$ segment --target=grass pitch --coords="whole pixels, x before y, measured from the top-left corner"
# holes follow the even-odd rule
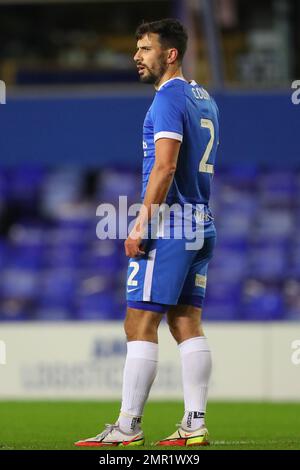
[[[72,449],[82,452],[95,449],[80,449],[73,446],[74,441],[96,435],[103,430],[104,423],[111,423],[116,419],[119,409],[119,402],[97,402],[93,401],[69,402],[45,402],[38,401],[34,402],[0,402],[0,450]],[[231,403],[211,402],[208,406],[206,423],[210,433],[211,446],[203,447],[202,451],[217,449],[300,449],[300,403]],[[170,434],[176,429],[175,425],[182,418],[183,404],[178,402],[150,402],[146,407],[143,424],[146,440],[145,446],[136,449],[171,449],[171,447],[159,448],[153,447],[151,443],[163,438]],[[191,450],[200,448],[192,446]],[[185,448],[175,448],[181,451]],[[102,450],[97,448],[98,453]]]

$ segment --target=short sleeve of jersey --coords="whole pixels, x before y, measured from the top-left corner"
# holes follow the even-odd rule
[[[176,93],[176,89],[168,89],[157,92],[152,108],[152,117],[154,133],[154,142],[161,138],[169,138],[177,140],[181,142],[183,139],[183,128],[185,112],[185,100],[181,93]]]

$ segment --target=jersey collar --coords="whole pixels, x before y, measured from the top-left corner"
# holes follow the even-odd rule
[[[166,81],[161,85],[160,86],[157,90],[158,91],[165,85],[170,82],[177,79],[177,80],[181,80],[187,82],[185,83],[190,83],[182,77],[173,77],[175,78],[171,78]]]

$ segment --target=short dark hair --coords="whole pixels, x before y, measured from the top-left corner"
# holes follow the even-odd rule
[[[156,21],[150,22],[144,22],[137,28],[136,33],[136,39],[138,40],[142,38],[145,34],[154,33],[158,34],[160,42],[163,48],[176,48],[178,52],[178,61],[181,63],[184,55],[186,51],[187,45],[188,36],[186,30],[182,24],[176,19],[171,18],[167,18]]]

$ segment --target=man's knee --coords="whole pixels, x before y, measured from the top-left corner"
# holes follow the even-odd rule
[[[170,332],[173,337],[178,344],[191,335],[193,330],[191,327],[191,325],[187,325],[183,324],[183,322],[177,319],[168,318],[168,324]]]
[[[140,335],[142,331],[145,327],[144,322],[141,322],[141,317],[136,314],[137,315],[132,314],[132,312],[128,313],[128,311],[124,322],[124,330],[126,335],[127,341],[131,341],[136,340],[136,338]]]
[[[167,318],[170,332],[178,344],[190,338],[204,335],[201,323],[201,309],[194,307],[180,306],[176,306],[171,308],[168,313]]]
[[[128,341],[135,333],[136,331],[136,326],[135,322],[132,318],[127,315],[126,316],[124,323],[124,330]]]
[[[176,341],[177,341],[177,339],[180,334],[180,328],[177,321],[176,320],[171,318],[168,315],[167,321],[170,332]]]
[[[175,341],[179,344],[186,340],[191,338],[200,336],[204,336],[203,330],[200,322],[192,321],[184,321],[172,322],[172,320],[169,324],[169,329]]]
[[[127,341],[133,341],[142,340],[146,341],[157,342],[157,330],[162,317],[163,316],[154,312],[146,311],[128,308],[127,313],[124,324],[124,328],[127,339]]]

